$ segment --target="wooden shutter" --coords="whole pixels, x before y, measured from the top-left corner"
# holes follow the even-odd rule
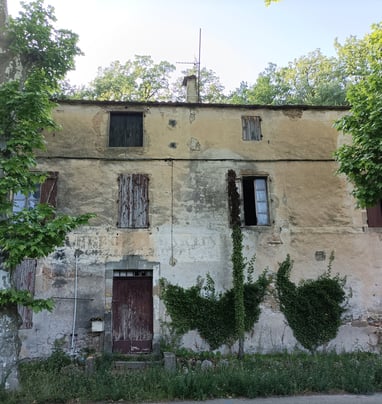
[[[111,113],[110,118],[109,141],[109,147],[143,147],[143,113]]]
[[[27,290],[34,295],[35,289],[35,283],[36,261],[35,259],[24,259],[20,264],[16,266],[13,276],[16,289],[19,290]],[[18,310],[20,317],[21,315],[22,323],[21,328],[28,329],[32,328],[33,310],[25,306],[18,305]]]
[[[119,199],[118,222],[118,227],[125,228],[145,228],[149,226],[148,217],[148,189],[149,177],[145,174],[121,174],[118,179],[119,181]]]
[[[366,209],[367,211],[367,218],[368,226],[371,227],[382,227],[382,200],[380,200],[378,204],[372,207]]]
[[[41,185],[40,199],[40,203],[46,203],[51,205],[55,207],[57,206],[57,190],[58,172],[50,172],[48,176],[45,181]]]
[[[244,116],[246,117],[242,117],[242,125],[243,131],[242,136],[243,140],[246,140],[259,141],[262,139],[261,126],[261,118],[258,116]]]

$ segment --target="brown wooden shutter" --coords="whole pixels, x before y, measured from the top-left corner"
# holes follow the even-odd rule
[[[382,227],[382,200],[380,200],[378,204],[372,207],[367,208],[367,218],[368,226],[371,227]]]
[[[35,289],[35,283],[36,261],[35,259],[24,259],[20,264],[16,266],[13,276],[14,278],[14,283],[17,290],[27,290],[34,295]],[[20,317],[21,315],[22,323],[21,328],[28,329],[32,328],[33,311],[29,308],[18,304],[18,310]]]
[[[149,179],[147,174],[121,174],[118,179],[119,181],[119,200],[118,223],[118,227],[125,228],[144,228],[148,227],[148,185]]]
[[[45,181],[41,184],[40,203],[46,203],[51,205],[55,207],[57,206],[57,190],[58,172],[49,172],[47,177]]]

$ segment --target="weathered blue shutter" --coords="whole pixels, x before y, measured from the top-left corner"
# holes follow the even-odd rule
[[[125,228],[144,228],[148,227],[148,187],[149,179],[147,174],[121,174],[119,177],[119,202],[118,223],[118,227]]]

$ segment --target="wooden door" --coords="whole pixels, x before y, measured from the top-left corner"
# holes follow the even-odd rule
[[[147,353],[152,351],[153,322],[152,277],[147,276],[113,277],[112,321],[113,337],[113,352],[126,353]]]

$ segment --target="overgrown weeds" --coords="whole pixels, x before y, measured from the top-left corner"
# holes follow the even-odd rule
[[[111,356],[102,357],[98,359],[93,373],[88,374],[83,365],[72,362],[68,363],[66,358],[55,356],[43,361],[24,363],[20,366],[21,388],[19,392],[0,392],[0,402],[5,403],[58,403],[114,400],[123,400],[135,402],[146,401],[164,401],[188,399],[199,400],[229,397],[263,397],[275,395],[294,395],[310,393],[335,393],[344,392],[358,394],[368,394],[382,390],[382,361],[379,355],[364,353],[340,354],[330,353],[313,355],[304,353],[264,355],[247,355],[241,362],[234,358],[204,354],[193,357],[189,352],[179,363],[178,369],[174,372],[167,372],[161,367],[154,367],[143,370],[127,370],[122,373],[113,371]],[[210,359],[210,367],[204,368],[199,364],[205,359]]]

